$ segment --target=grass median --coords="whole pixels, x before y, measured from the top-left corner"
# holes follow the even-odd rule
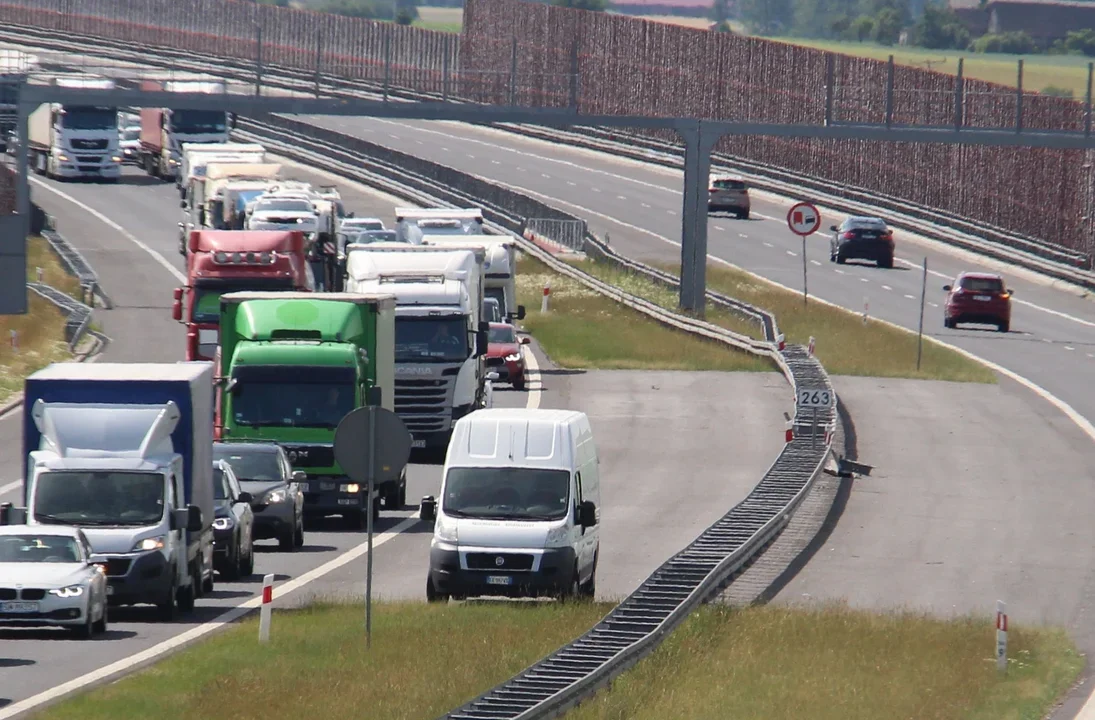
[[[830,374],[992,383],[996,381],[995,374],[983,366],[925,337],[920,371],[916,370],[917,340],[915,335],[875,321],[864,324],[859,314],[813,301],[804,308],[801,295],[784,289],[744,271],[717,264],[709,264],[707,270],[708,288],[772,312],[788,343],[807,344],[810,336],[816,337],[816,355]],[[585,260],[571,263],[602,280],[670,309],[677,309],[677,293],[638,275],[623,271],[608,263]],[[708,304],[707,321],[759,339],[764,338],[760,326]],[[676,275],[680,269],[672,264],[662,264],[661,268]]]
[[[427,720],[440,716],[506,679],[589,629],[610,610],[610,605],[586,603],[475,603],[442,605],[380,602],[374,604],[372,649],[366,652],[361,605],[319,605],[294,611],[274,611],[269,646],[258,645],[256,618],[136,674],[33,715],[38,720],[141,720],[162,715],[166,707],[177,717],[252,719],[321,717],[336,718],[368,717],[374,720]]]
[[[0,315],[0,403],[22,390],[25,377],[50,363],[68,360],[72,358],[64,333],[67,316],[49,301],[28,290],[28,313],[21,315]],[[38,281],[37,268],[43,269],[41,281],[77,298],[79,294],[79,282],[67,274],[42,238],[30,238],[27,247],[27,262],[28,280]]]
[[[608,690],[565,716],[569,720],[661,720],[665,718],[810,718],[814,720],[924,720],[1014,720],[1043,717],[1077,677],[1085,662],[1062,630],[1011,626],[1008,633],[1009,665],[1006,677],[997,672],[995,661],[995,625],[990,620],[966,618],[948,621],[910,613],[871,613],[834,605],[812,609],[763,606],[737,611],[721,606],[708,606],[691,617],[648,658],[616,680]]]
[[[518,302],[526,306],[527,315],[522,324],[537,340],[551,361],[563,368],[598,369],[637,369],[703,371],[775,371],[775,366],[768,360],[661,324],[609,298],[594,292],[578,282],[552,271],[544,264],[524,254],[518,264]],[[550,284],[549,313],[540,313],[544,284]]]

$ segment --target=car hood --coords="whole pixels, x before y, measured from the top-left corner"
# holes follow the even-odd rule
[[[540,549],[544,548],[548,533],[554,523],[546,522],[487,520],[459,518],[457,522],[458,543],[462,546],[469,546],[526,549]]]
[[[278,481],[268,481],[246,480],[241,479],[240,484],[242,489],[252,494],[256,502],[260,501],[264,494],[272,490],[287,487],[286,483]]]
[[[4,584],[27,585],[48,589],[68,586],[81,581],[86,567],[83,563],[0,563],[0,578],[4,578]]]
[[[81,526],[90,544],[94,554],[123,554],[130,553],[139,541],[162,534],[162,530],[156,526],[149,526],[110,528],[90,526]]]
[[[488,347],[487,358],[501,357],[505,357],[509,355],[520,353],[520,345],[516,344],[507,343],[505,344],[489,344]]]

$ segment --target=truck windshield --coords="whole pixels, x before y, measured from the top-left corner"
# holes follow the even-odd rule
[[[570,474],[567,470],[518,467],[456,467],[449,470],[445,479],[445,488],[442,507],[445,514],[456,517],[503,519],[530,519],[557,520],[567,516]]]
[[[41,523],[105,526],[144,526],[157,523],[163,518],[165,484],[163,475],[152,473],[96,471],[53,471],[39,475],[35,487],[34,518]]]
[[[311,212],[313,208],[312,204],[305,200],[260,200],[256,205],[254,209],[254,213],[267,212]]]
[[[292,278],[255,278],[254,281],[229,284],[219,284],[213,287],[197,287],[193,289],[194,296],[191,317],[191,322],[206,324],[219,324],[220,306],[220,298],[222,294],[244,291],[263,291],[268,290],[291,289],[295,286]]]
[[[395,325],[395,362],[454,362],[466,360],[469,354],[466,325],[464,316],[451,316],[447,317],[397,317]]]
[[[172,113],[171,128],[173,132],[184,134],[213,133],[221,133],[227,129],[227,122],[226,113],[222,111],[196,110],[174,110]]]
[[[356,369],[345,367],[272,365],[268,366],[240,366],[232,374],[238,383],[232,392],[232,418],[236,425],[260,427],[306,427],[334,429],[343,418],[356,407],[355,384]]]
[[[69,106],[64,109],[61,122],[63,128],[74,130],[116,130],[118,126],[117,112],[116,108],[104,108],[85,106]]]

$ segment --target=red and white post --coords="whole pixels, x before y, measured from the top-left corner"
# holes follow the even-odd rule
[[[794,420],[789,418],[786,422],[785,431],[785,442],[790,444],[793,440],[794,434]]]
[[[869,304],[868,297],[865,295],[863,303],[863,309],[862,320],[864,325],[867,325],[868,321],[869,313]]]
[[[1006,673],[1007,669],[1007,642],[1008,620],[1005,603],[1001,601],[997,601],[996,624],[996,658],[998,670]]]
[[[785,335],[781,332],[777,337],[777,343],[779,351],[784,351],[786,346],[785,339]]]
[[[13,328],[10,332],[10,345],[13,353],[18,353],[19,349],[18,336],[18,331]]]
[[[545,283],[543,290],[541,310],[542,313],[547,313],[549,308],[550,283]]]
[[[263,577],[262,600],[260,612],[259,635],[259,643],[265,643],[269,642],[273,593],[272,588],[274,580],[274,574],[268,574]]]
[[[810,335],[808,345],[808,353],[810,357],[814,356],[815,350],[815,338]]]

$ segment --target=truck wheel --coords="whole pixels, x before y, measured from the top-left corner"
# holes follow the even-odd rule
[[[524,391],[526,386],[525,378],[522,375],[519,380],[515,380],[512,384],[513,389],[517,391]]]
[[[299,548],[304,547],[304,536],[303,517],[301,514],[297,519],[294,531],[294,547]],[[252,551],[252,558],[253,556],[253,549]]]
[[[438,592],[432,582],[432,579],[428,575],[426,583],[426,591],[427,601],[430,603],[439,603],[448,602],[450,596]]]
[[[399,493],[398,505],[401,509],[406,506],[407,491],[406,480],[401,481]]]
[[[196,597],[196,588],[201,584],[201,578],[199,574],[198,576],[192,576],[190,585],[185,588],[179,588],[176,592],[176,599],[179,612],[186,614],[190,613],[194,610]]]
[[[178,616],[176,604],[177,588],[177,580],[173,579],[165,597],[157,604],[157,609],[159,617],[162,621],[169,622],[175,621]],[[174,576],[174,569],[170,570]]]
[[[279,551],[284,552],[292,551],[295,546],[294,540],[295,534],[295,529],[290,529],[278,537],[278,544]]]
[[[394,483],[385,494],[383,501],[385,508],[390,511],[403,509],[405,497],[401,497],[401,487],[399,483]]]

